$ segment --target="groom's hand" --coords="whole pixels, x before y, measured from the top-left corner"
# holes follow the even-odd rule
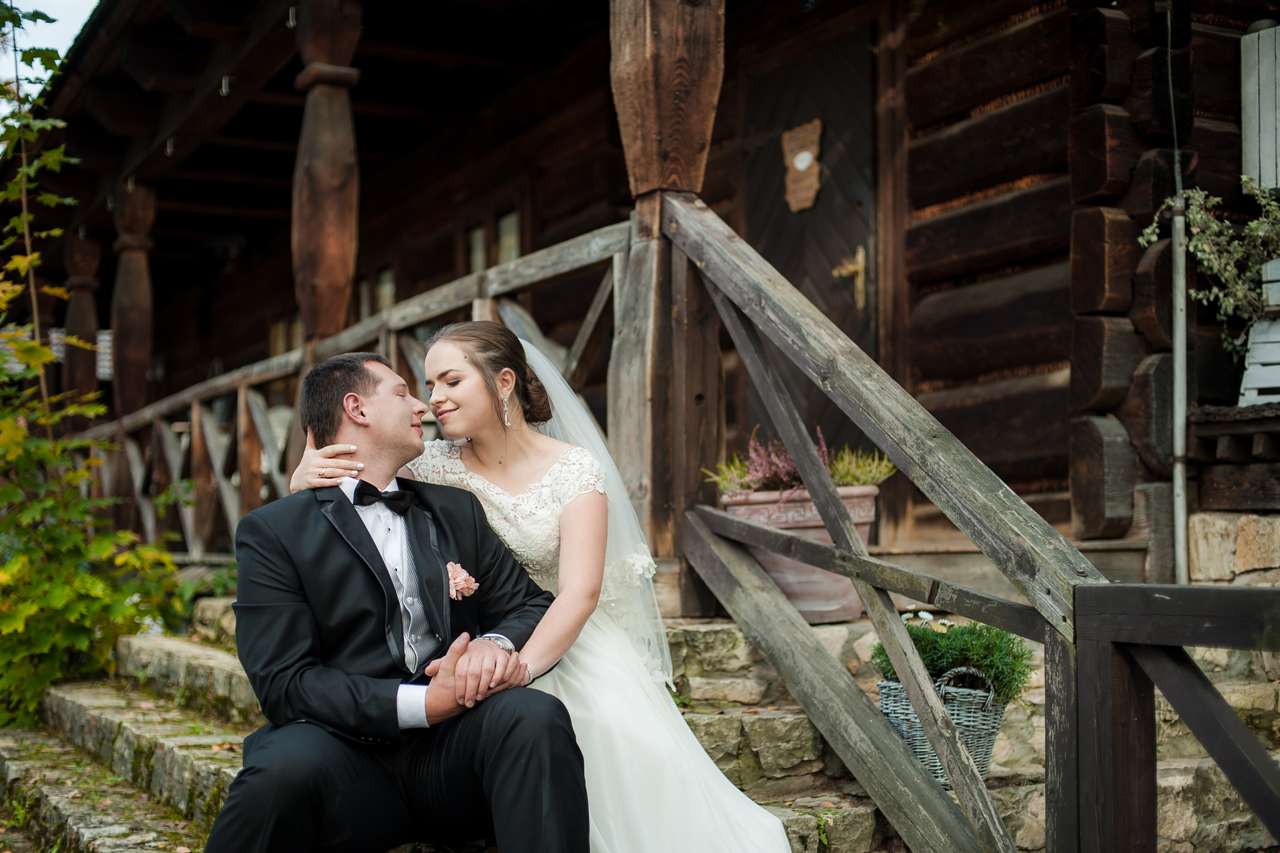
[[[519,662],[518,654],[510,654],[488,640],[480,639],[472,643],[457,664],[455,678],[456,701],[468,708],[506,687],[512,670]]]
[[[426,692],[425,705],[428,724],[432,725],[462,713],[468,709],[457,698],[457,691],[456,687],[458,662],[467,652],[470,642],[469,634],[463,633],[451,644],[444,657],[431,662],[424,670],[425,674],[431,678]]]

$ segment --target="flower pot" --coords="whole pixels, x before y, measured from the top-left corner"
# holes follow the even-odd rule
[[[851,621],[860,617],[863,611],[862,605],[848,578],[756,548],[749,550],[809,624]],[[724,499],[725,510],[733,515],[831,545],[832,540],[807,491],[797,490],[779,506],[779,500],[786,492],[756,492]],[[878,486],[848,486],[837,489],[852,516],[860,536],[866,543],[875,515],[875,501],[879,491]]]

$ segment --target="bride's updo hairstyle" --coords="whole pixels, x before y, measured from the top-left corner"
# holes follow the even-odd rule
[[[440,342],[451,342],[464,349],[482,376],[490,393],[498,419],[502,420],[503,406],[497,384],[497,376],[505,369],[511,369],[516,377],[512,395],[521,408],[525,421],[530,424],[544,423],[552,418],[552,414],[546,390],[527,361],[523,345],[512,331],[500,323],[489,321],[472,321],[448,325],[436,332],[426,344],[426,350]]]

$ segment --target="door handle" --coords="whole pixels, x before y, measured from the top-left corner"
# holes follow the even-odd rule
[[[864,246],[859,245],[853,258],[847,258],[838,266],[831,271],[834,278],[847,278],[852,277],[854,281],[854,300],[857,308],[860,312],[866,308],[866,251]]]

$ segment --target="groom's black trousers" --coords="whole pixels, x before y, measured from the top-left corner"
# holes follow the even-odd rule
[[[517,687],[496,694],[461,715],[426,729],[407,731],[400,746],[364,747],[309,723],[263,727],[244,741],[244,768],[236,778],[208,839],[205,853],[277,853],[312,850],[381,853],[408,842],[456,842],[495,837],[501,853],[588,853],[588,809],[582,759],[567,711],[558,699],[537,690]]]

